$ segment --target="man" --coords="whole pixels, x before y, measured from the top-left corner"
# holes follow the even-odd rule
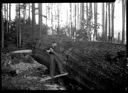
[[[54,41],[50,47],[48,47],[47,52],[49,53],[50,57],[50,62],[51,60],[50,67],[50,74],[52,78],[54,78],[55,68],[55,63],[56,61],[59,69],[60,74],[66,73],[64,72],[63,63],[62,64],[63,60],[62,61],[61,56],[55,51],[58,51],[57,47],[57,43],[55,42]]]

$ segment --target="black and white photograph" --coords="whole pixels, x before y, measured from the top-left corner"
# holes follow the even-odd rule
[[[127,14],[127,0],[115,0],[115,2],[61,2],[55,3],[51,2],[33,3],[1,3],[1,76],[2,90],[53,90],[123,90],[128,91],[128,60],[126,48],[127,42],[127,28],[126,24]]]

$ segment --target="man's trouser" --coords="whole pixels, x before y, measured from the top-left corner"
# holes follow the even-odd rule
[[[65,72],[63,70],[62,62],[61,64],[62,61],[57,55],[51,54],[50,55],[51,62],[50,67],[50,73],[51,77],[53,77],[55,72],[55,62],[57,62],[57,65],[59,69],[60,73],[61,73]]]

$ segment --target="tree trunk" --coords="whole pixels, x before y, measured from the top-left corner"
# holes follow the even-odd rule
[[[11,2],[9,5],[9,31],[7,32],[10,32],[11,20]]]
[[[39,26],[40,28],[39,33],[40,38],[42,34],[42,3],[39,3]]]
[[[31,6],[29,2],[29,4],[29,23],[30,21],[30,12]],[[30,22],[30,24],[31,24],[31,23]]]
[[[120,32],[118,32],[118,42],[120,45]]]
[[[8,32],[8,20],[9,22],[8,17],[8,2],[7,5],[7,12],[6,10],[7,14],[7,25],[6,23],[7,30],[7,34]]]
[[[106,10],[105,23],[105,40],[107,43],[107,2],[106,4],[106,9],[104,10]]]
[[[89,39],[91,42],[91,26],[92,14],[92,3],[90,3],[89,6],[89,21],[88,19],[89,25]]]
[[[75,31],[76,29],[76,2],[75,4]]]
[[[19,22],[18,20],[19,28],[19,46],[21,46],[21,25],[20,14],[21,16],[20,11],[20,2],[19,5]]]
[[[110,21],[110,3],[108,3],[108,25],[109,35],[108,38],[110,43],[111,37],[111,33],[110,24],[111,26]]]
[[[125,38],[125,28],[124,30],[125,26],[125,10],[124,12],[125,8],[124,5],[125,7],[124,2],[124,0],[122,0],[122,44],[124,44]]]
[[[97,40],[97,3],[94,3],[94,35]]]
[[[83,31],[84,27],[83,21],[84,19],[84,3],[81,3],[81,28]]]
[[[112,22],[112,42],[114,38],[114,3],[111,4],[112,8],[111,6],[112,10],[111,13],[112,11],[111,15],[112,13],[112,20],[111,18]]]
[[[53,33],[53,12],[52,14],[53,5],[51,5],[51,25],[52,35]],[[59,22],[59,19],[58,20]]]
[[[58,13],[58,23],[57,34],[59,33],[59,27],[60,23],[59,25],[60,21],[60,16],[59,12],[60,14],[59,7],[59,3],[57,7]]]
[[[35,29],[35,5],[36,4],[32,3],[32,30],[33,40],[35,36],[34,35],[35,31],[34,33]]]
[[[70,26],[71,24],[70,29],[70,37],[72,37],[72,3],[70,3]]]
[[[24,18],[24,24],[25,24],[26,12],[26,6],[25,2],[23,6],[24,8],[24,16],[23,14]]]
[[[3,3],[2,5],[2,13],[1,11],[2,15],[2,20],[1,18],[2,22],[1,26],[2,28],[2,37],[1,35],[2,39],[2,48],[4,48],[4,30],[3,17],[3,9],[4,11],[3,7]]]
[[[88,24],[89,26],[88,21],[88,16],[89,12],[87,11],[89,11],[88,7],[88,3],[86,3],[86,14],[87,26],[87,32],[88,30]]]
[[[102,5],[102,36],[104,41],[104,35],[105,37],[104,33],[105,34],[104,30],[105,32],[104,27],[104,2]]]
[[[79,2],[77,5],[77,28],[79,28]]]
[[[19,21],[18,14],[18,4],[16,4],[16,25],[17,37],[17,47],[19,44],[19,30],[18,27],[19,29],[18,19]]]
[[[46,21],[46,27],[47,25],[47,17],[48,19],[47,15],[48,9],[47,10],[48,5],[46,3],[46,18],[47,16]]]

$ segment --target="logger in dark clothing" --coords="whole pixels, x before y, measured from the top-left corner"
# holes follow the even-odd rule
[[[52,45],[53,46],[50,46],[47,50],[48,54],[49,52],[51,62],[50,65],[50,74],[53,79],[54,75],[56,66],[55,68],[55,63],[56,61],[60,72],[60,74],[61,74],[65,73],[63,67],[62,61],[63,63],[63,61],[58,53],[55,52],[58,50],[57,47],[57,43],[53,42]]]

